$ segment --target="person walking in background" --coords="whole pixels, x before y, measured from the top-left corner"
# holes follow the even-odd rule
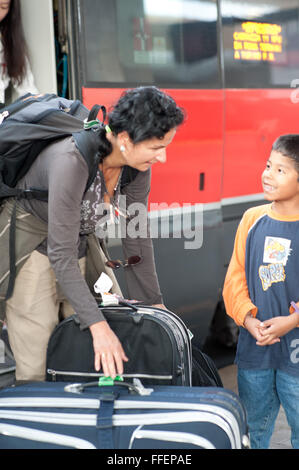
[[[5,93],[11,84],[17,95],[21,96],[27,93],[37,93],[38,91],[35,85],[33,75],[29,63],[27,47],[22,26],[20,4],[20,0],[0,0],[0,35],[1,39],[0,48],[0,107],[5,106]]]
[[[234,248],[224,284],[223,295],[227,314],[231,316],[240,327],[236,358],[238,369],[238,382],[239,394],[247,410],[249,429],[252,448],[268,448],[281,403],[284,409],[291,431],[291,440],[293,448],[299,448],[299,328],[299,292],[298,288],[299,266],[299,135],[281,135],[273,144],[271,153],[262,176],[262,182],[265,199],[272,203],[249,209],[245,212],[237,230]]]

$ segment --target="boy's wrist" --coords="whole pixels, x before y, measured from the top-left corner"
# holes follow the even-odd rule
[[[291,315],[292,318],[296,318],[297,319],[293,321],[295,321],[295,327],[299,327],[299,313],[295,312],[294,311]]]
[[[292,301],[291,304],[289,311],[292,317],[293,317],[297,319],[295,327],[299,327],[299,307],[298,303],[296,303]]]
[[[254,317],[251,312],[248,312],[245,317],[243,322],[243,326],[246,330],[247,329],[246,325],[248,321],[249,320],[253,318],[254,318]]]

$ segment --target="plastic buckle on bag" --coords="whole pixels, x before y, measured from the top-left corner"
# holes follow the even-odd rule
[[[117,385],[117,382],[123,382],[124,379],[120,376],[116,376],[114,380],[111,376],[107,376],[109,377],[103,376],[99,378],[98,382],[98,386],[101,387],[112,386]],[[119,394],[113,391],[109,392],[104,392],[100,394],[99,399],[104,402],[114,401],[118,396]]]
[[[101,407],[102,405],[102,403],[107,403],[114,402],[117,397],[117,394],[112,393],[114,392],[109,393],[103,392],[104,393],[100,394],[98,398],[99,398],[101,402]]]
[[[35,195],[33,191],[29,189],[27,189],[22,191],[22,197],[27,200],[31,200],[35,198]]]

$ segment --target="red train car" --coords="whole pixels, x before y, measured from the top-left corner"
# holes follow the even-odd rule
[[[280,134],[299,132],[299,95],[296,88],[299,83],[299,0],[275,0],[271,2],[224,0],[67,0],[66,5],[69,74],[68,81],[68,93],[71,98],[80,98],[88,106],[98,103],[110,106],[126,88],[153,84],[167,91],[186,110],[187,120],[178,133],[168,151],[168,159],[166,165],[154,165],[149,208],[151,222],[158,227],[160,236],[154,239],[157,269],[166,305],[184,318],[193,333],[203,342],[207,336],[213,316],[222,309],[221,291],[226,269],[231,255],[236,227],[245,209],[263,202],[260,177],[273,142]],[[116,252],[121,248],[118,240],[109,240],[109,249]]]

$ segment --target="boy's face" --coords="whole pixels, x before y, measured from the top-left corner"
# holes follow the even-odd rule
[[[272,151],[266,164],[266,168],[262,174],[262,184],[265,198],[270,201],[290,201],[299,198],[299,180],[298,182],[299,175],[294,162],[291,158],[287,157],[276,151]]]

